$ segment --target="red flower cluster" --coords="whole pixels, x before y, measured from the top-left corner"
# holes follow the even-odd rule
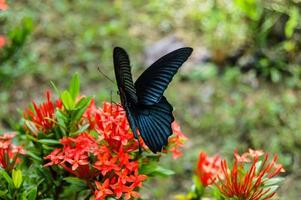
[[[86,133],[83,133],[74,138],[66,137],[60,140],[60,142],[63,146],[62,148],[58,148],[53,151],[47,156],[44,158],[51,161],[44,166],[58,165],[62,166],[66,170],[71,173],[80,178],[87,179],[92,178],[98,174],[94,174],[89,162],[89,158],[93,156],[98,148],[98,144],[93,137]]]
[[[6,2],[6,0],[0,0],[0,10],[5,10],[9,7],[8,6]]]
[[[97,139],[87,133],[83,133],[74,138],[63,138],[60,142],[64,147],[58,148],[44,158],[51,161],[45,166],[59,165],[69,172],[80,178],[84,179],[94,192],[95,199],[104,199],[108,196],[114,197],[118,199],[122,197],[125,199],[137,198],[141,195],[136,190],[142,186],[142,182],[148,177],[138,172],[139,166],[138,161],[136,158],[138,146],[138,141],[135,140],[130,130],[124,111],[120,105],[105,103],[102,109],[96,110],[92,103],[85,113],[83,117],[94,124],[89,128],[94,127],[98,134]]]
[[[83,133],[74,138],[68,137],[59,140],[63,147],[55,149],[52,153],[44,158],[49,161],[45,166],[59,165],[72,174],[86,181],[88,185],[92,190],[97,200],[105,199],[107,197],[113,197],[118,199],[122,198],[126,199],[139,198],[138,189],[142,186],[142,182],[147,179],[147,176],[139,173],[139,168],[140,158],[139,160],[138,142],[134,137],[127,120],[126,114],[122,106],[118,104],[104,103],[102,108],[98,109],[95,105],[93,99],[83,115],[83,119],[78,123],[89,124],[89,128]],[[46,113],[43,115],[36,115],[30,114],[31,118],[35,119],[35,123],[41,124],[44,129],[51,128],[53,124],[46,120],[47,118],[38,116],[48,116],[53,118],[54,110],[54,106],[48,99],[47,104],[43,104],[39,107],[35,106],[36,113]],[[174,157],[178,157],[182,153],[178,150],[182,146],[185,137],[176,123],[172,125],[175,134],[169,141],[170,146],[169,151],[174,152]],[[140,140],[140,146],[147,152],[147,146]],[[94,133],[95,138],[89,134]]]
[[[105,197],[104,191],[114,194],[117,199],[121,198],[124,193],[124,199],[129,199],[132,197],[137,198],[141,195],[135,191],[135,189],[141,187],[142,182],[148,177],[142,174],[139,174],[138,170],[139,166],[138,161],[135,157],[138,149],[138,141],[136,140],[131,132],[126,116],[125,112],[121,106],[117,104],[111,104],[105,102],[102,109],[97,112],[95,116],[96,125],[96,129],[100,137],[104,142],[101,148],[98,149],[97,160],[94,167],[99,170],[106,179],[102,185],[98,181],[97,186],[98,190],[95,191],[96,199],[101,199]]]
[[[46,91],[46,101],[38,105],[33,101],[33,105],[34,111],[29,108],[23,113],[24,117],[26,120],[26,127],[30,130],[31,134],[37,136],[39,132],[47,133],[51,131],[56,122],[55,119],[55,112],[57,108],[62,108],[62,104],[61,100],[56,100],[56,102],[52,102],[51,99],[51,95],[50,91]]]
[[[1,167],[7,171],[11,171],[20,160],[19,155],[24,155],[25,153],[25,152],[21,146],[17,146],[13,144],[12,145],[12,140],[15,136],[14,132],[13,134],[4,133],[6,134],[0,135],[0,167]]]
[[[269,199],[276,194],[275,193],[270,187],[265,186],[269,180],[276,176],[281,172],[285,172],[281,164],[277,164],[277,155],[274,156],[272,160],[268,160],[269,157],[267,153],[264,154],[262,151],[255,151],[249,148],[249,152],[245,153],[240,156],[236,151],[234,152],[235,160],[233,167],[229,169],[226,161],[224,159],[221,164],[223,179],[219,178],[219,182],[216,184],[219,189],[225,197],[231,198],[235,197],[239,199],[257,200],[262,199]]]
[[[216,155],[212,157],[208,157],[206,153],[205,152],[201,152],[199,156],[199,158],[196,171],[195,172],[203,186],[205,186],[205,187],[214,183],[217,178],[217,176],[220,171],[221,157],[218,155]]]
[[[103,108],[98,110],[95,115],[95,120],[96,126],[95,128],[101,139],[102,137],[107,144],[111,148],[113,152],[119,152],[121,148],[125,153],[133,152],[138,150],[138,141],[134,139],[133,133],[131,132],[130,127],[128,123],[124,109],[118,104],[112,104],[104,101]]]

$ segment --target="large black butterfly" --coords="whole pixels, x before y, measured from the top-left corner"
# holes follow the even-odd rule
[[[132,79],[130,62],[129,57],[125,50],[119,47],[115,47],[113,53],[114,69],[122,105],[126,112],[127,119],[136,139],[138,139],[137,128],[139,131],[143,140],[150,150],[155,153],[162,150],[163,146],[167,145],[168,141],[168,138],[172,133],[171,123],[175,120],[172,113],[173,109],[163,94],[168,85],[171,81],[173,77],[181,66],[188,58],[191,54],[193,50],[192,48],[188,47],[178,49],[162,57],[144,71],[134,84]]]

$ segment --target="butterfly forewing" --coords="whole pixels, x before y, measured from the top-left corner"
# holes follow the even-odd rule
[[[136,92],[138,97],[138,103],[145,105],[152,105],[159,102],[161,97],[162,97],[164,92],[168,85],[171,81],[173,77],[181,66],[188,58],[192,52],[192,48],[186,47],[185,48],[181,48],[170,53],[164,56],[158,60],[142,73],[135,83]]]
[[[137,103],[136,89],[135,89],[132,78],[130,62],[129,57],[123,48],[117,47],[114,50],[113,54],[114,66],[115,76],[116,78],[119,91],[121,94],[119,95],[125,95],[125,101],[135,104]]]

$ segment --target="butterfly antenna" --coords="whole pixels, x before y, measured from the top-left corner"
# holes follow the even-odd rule
[[[101,71],[100,67],[98,67],[98,71],[106,78],[110,81],[115,85],[116,83],[111,79],[104,73]]]

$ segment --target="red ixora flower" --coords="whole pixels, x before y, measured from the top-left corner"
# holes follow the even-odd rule
[[[269,156],[266,152],[264,155],[263,151],[255,151],[249,148],[249,152],[245,153],[240,156],[235,149],[234,153],[235,159],[232,169],[229,169],[226,161],[224,160],[222,161],[221,166],[223,179],[219,178],[219,182],[215,183],[221,192],[225,197],[252,200],[269,199],[275,195],[275,191],[271,187],[265,186],[269,182],[276,176],[281,172],[285,172],[281,164],[277,164],[277,155],[274,156],[272,160],[268,160]]]
[[[15,136],[16,135],[15,133],[11,133],[11,134],[6,133],[2,135],[0,135],[0,167],[1,167],[7,171],[9,171],[13,169],[15,167],[16,163],[20,162],[20,160],[19,156],[21,155],[25,155],[25,151],[24,150],[21,146],[17,146],[13,144],[12,145],[12,140]]]
[[[6,38],[4,36],[0,35],[0,48],[3,48],[5,46],[6,42]]]
[[[55,112],[57,108],[62,108],[62,104],[61,100],[56,100],[55,102],[51,101],[51,93],[50,91],[46,91],[46,101],[38,105],[33,100],[33,106],[34,110],[29,109],[29,108],[23,113],[24,117],[26,120],[26,126],[30,131],[32,134],[36,136],[39,132],[47,133],[51,131],[55,123]]]
[[[220,170],[221,158],[219,155],[216,155],[212,157],[208,157],[206,153],[205,152],[201,152],[199,156],[199,158],[196,170],[195,172],[203,186],[205,186],[205,187],[214,183]]]
[[[5,10],[9,7],[8,6],[6,2],[6,0],[0,0],[0,10]]]
[[[168,139],[168,148],[167,146],[168,151],[172,153],[173,154],[173,158],[176,159],[182,156],[183,155],[181,151],[181,149],[184,145],[184,144],[187,139],[186,134],[185,136],[183,132],[181,132],[180,126],[174,121],[172,124],[173,135]]]

